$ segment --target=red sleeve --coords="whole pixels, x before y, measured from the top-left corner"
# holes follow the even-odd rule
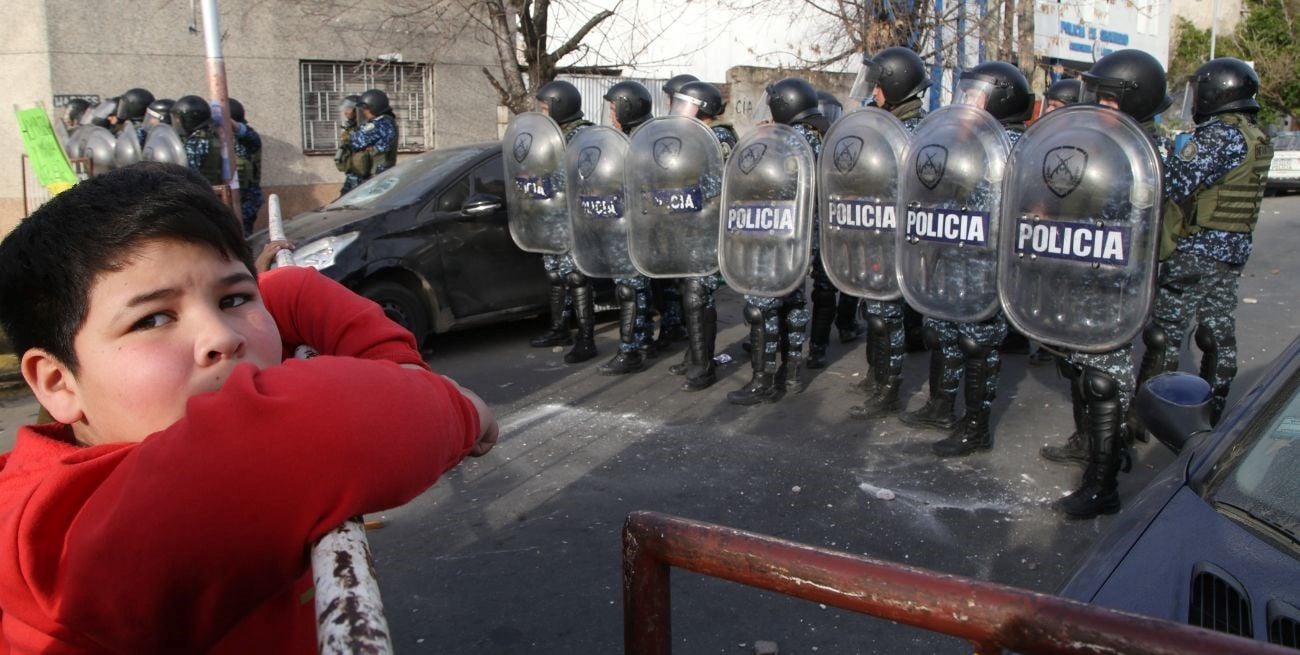
[[[391,362],[324,356],[259,371],[241,365],[220,391],[191,398],[185,419],[134,447],[88,497],[67,529],[63,544],[45,544],[62,555],[56,589],[47,592],[57,620],[120,652],[194,652],[207,649],[239,620],[304,573],[309,545],[348,517],[400,505],[422,492],[469,451],[479,432],[477,411],[451,383],[430,372],[405,369]],[[305,330],[307,337],[329,336],[334,347],[358,347],[361,354],[384,351],[386,339],[358,345],[327,330]],[[362,320],[344,313],[343,323]]]
[[[428,367],[420,356],[415,340],[409,332],[389,319],[377,304],[356,294],[312,268],[286,267],[262,274],[259,279],[264,304],[276,322],[288,357],[298,345],[307,344],[321,354],[394,361]]]

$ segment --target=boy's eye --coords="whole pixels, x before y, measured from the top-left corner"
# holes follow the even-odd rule
[[[134,323],[131,327],[131,331],[147,330],[163,326],[172,321],[171,317],[164,313],[158,312],[144,317]]]
[[[231,294],[221,299],[220,306],[223,309],[228,309],[238,307],[252,300],[253,294],[241,293],[239,294]]]

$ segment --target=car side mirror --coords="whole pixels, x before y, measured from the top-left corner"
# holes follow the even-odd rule
[[[480,216],[490,214],[499,210],[503,207],[503,203],[501,199],[494,195],[486,193],[476,193],[469,197],[463,204],[461,208],[461,213],[468,216]]]
[[[1187,373],[1175,372],[1162,374],[1147,380],[1139,391],[1136,399],[1139,415],[1149,431],[1162,443],[1178,454],[1197,433],[1209,431],[1212,426],[1210,421],[1212,389],[1204,379]]]

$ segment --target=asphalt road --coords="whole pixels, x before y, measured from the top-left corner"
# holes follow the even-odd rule
[[[598,328],[599,358],[573,367],[562,363],[562,349],[529,349],[527,339],[543,327],[539,319],[441,336],[429,360],[436,370],[477,391],[496,409],[502,426],[502,443],[484,459],[468,460],[414,502],[381,515],[387,526],[370,534],[398,653],[612,653],[622,651],[621,524],[630,510],[655,510],[882,559],[1048,592],[1058,588],[1111,519],[1066,522],[1050,505],[1075,487],[1082,469],[1046,463],[1036,455],[1041,445],[1062,442],[1072,429],[1067,388],[1052,367],[1029,367],[1024,356],[1006,356],[993,417],[995,450],[960,459],[938,460],[928,449],[941,433],[912,430],[893,419],[868,423],[847,419],[847,410],[861,399],[848,388],[865,370],[862,343],[841,344],[833,337],[830,368],[815,373],[804,393],[748,409],[727,404],[724,395],[749,380],[739,297],[727,290],[719,294],[719,349],[734,359],[720,369],[720,383],[703,392],[685,393],[667,369],[682,356],[680,345],[634,376],[603,377],[595,369],[616,350],[617,327],[606,314]],[[749,653],[756,640],[777,641],[783,655],[818,653],[968,653],[965,643],[882,621],[679,571],[672,576],[673,636],[678,653]],[[1300,275],[1300,196],[1266,199],[1252,258],[1242,280],[1238,324],[1241,370],[1233,396],[1241,394],[1300,330],[1294,280]],[[1172,456],[1155,442],[1139,446],[1134,470],[1121,478],[1121,493],[1130,499]],[[35,417],[35,403],[22,393],[0,401],[0,450],[9,448],[15,427]],[[904,398],[912,409],[924,402],[927,353],[916,353],[905,364]],[[1192,353],[1184,352],[1183,370],[1195,370]]]

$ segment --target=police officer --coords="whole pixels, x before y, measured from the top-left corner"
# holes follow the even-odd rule
[[[989,424],[992,402],[995,398],[1000,367],[999,348],[1007,334],[1006,318],[1000,310],[993,317],[979,322],[958,322],[925,317],[926,337],[932,352],[929,400],[921,409],[901,415],[901,420],[910,425],[933,427],[952,431],[950,436],[932,445],[933,452],[940,456],[961,456],[993,447],[993,436]],[[960,78],[957,102],[983,108],[1000,122],[1013,145],[1023,133],[1025,122],[1032,113],[1033,99],[1026,77],[1014,66],[1005,62],[987,62],[963,72]],[[964,363],[966,413],[959,422],[953,413],[956,393],[963,376]]]
[[[396,121],[386,93],[378,89],[371,89],[364,92],[356,105],[366,120],[350,138],[350,146],[354,152],[366,151],[370,154],[372,162],[368,177],[381,173],[396,164],[399,137]]]
[[[684,308],[684,301],[678,286],[666,279],[652,278],[651,283],[651,295],[656,309],[660,315],[659,335],[655,343],[657,350],[664,350],[672,344],[687,338],[687,329],[683,322]],[[671,109],[675,101],[675,96],[686,84],[699,81],[696,76],[688,74],[679,74],[669,79],[661,87],[667,101],[667,106]]]
[[[1237,368],[1234,309],[1237,305],[1238,278],[1252,251],[1252,235],[1258,217],[1273,150],[1269,140],[1257,125],[1259,79],[1254,70],[1242,60],[1224,57],[1201,65],[1188,84],[1194,84],[1194,133],[1168,158],[1165,173],[1166,196],[1180,208],[1178,213],[1166,211],[1162,252],[1169,255],[1162,263],[1151,324],[1143,336],[1146,348],[1139,377],[1141,381],[1161,372],[1177,370],[1181,340],[1194,318],[1198,324],[1194,339],[1202,354],[1200,374],[1212,387],[1211,421],[1218,424]]]
[[[833,125],[840,118],[843,113],[843,104],[837,99],[835,95],[825,90],[817,90],[817,94],[819,102],[819,107],[828,124]]]
[[[354,151],[351,144],[353,136],[358,132],[359,126],[357,119],[357,106],[361,99],[357,94],[344,97],[339,106],[339,130],[338,145],[334,159],[337,170],[345,173],[345,180],[340,190],[340,195],[346,194],[368,178],[372,167],[371,154],[369,150]]]
[[[802,390],[803,349],[809,317],[802,285],[785,297],[745,296],[744,316],[751,327],[750,340],[752,378],[745,386],[728,394],[729,403],[749,405],[778,400],[786,390]],[[820,156],[822,139],[830,126],[820,112],[816,90],[805,80],[791,76],[766,87],[767,105],[773,122],[790,126],[806,140],[816,157]],[[834,288],[821,266],[817,250],[818,239],[816,233],[812,236],[814,271],[814,309],[826,318],[827,334],[835,312]],[[776,361],[778,352],[784,360],[778,370]],[[812,225],[818,224],[814,215]],[[828,286],[832,293],[825,293]]]
[[[696,76],[689,74],[679,74],[666,81],[662,86],[662,90],[666,97],[667,102],[667,106],[671,109],[675,100],[676,93],[679,93],[686,84],[699,81]]]
[[[148,90],[141,88],[131,88],[119,97],[112,131],[115,136],[119,135],[127,129],[135,129],[140,146],[143,146],[147,135],[141,124],[148,108],[155,100],[154,95]]]
[[[838,302],[835,319],[835,325],[840,337],[841,343],[848,343],[856,340],[862,336],[864,331],[858,319],[860,308],[860,299],[850,294],[840,293],[838,297]],[[831,93],[824,90],[817,90],[819,106],[829,126],[833,125],[843,114],[843,104]],[[810,356],[809,367],[813,368],[812,358]]]
[[[604,375],[617,375],[637,372],[644,368],[644,359],[655,356],[654,323],[650,311],[650,279],[642,274],[616,279],[616,295],[619,305],[620,351],[597,370]],[[613,85],[604,95],[612,125],[629,135],[638,127],[652,118],[653,99],[648,89],[634,81],[623,81]]]
[[[241,212],[245,234],[251,233],[263,200],[263,193],[260,183],[262,152],[262,142],[259,134],[247,121],[244,107],[237,99],[228,98],[235,142],[234,146],[237,163],[236,168],[241,191]]]
[[[591,359],[596,355],[594,336],[594,304],[591,280],[577,269],[571,254],[566,253],[559,255],[543,254],[543,263],[550,281],[549,303],[550,309],[550,325],[548,331],[529,341],[533,347],[549,347],[571,343],[566,324],[571,311],[577,323],[577,337],[571,350],[564,357],[565,363],[577,363]],[[560,126],[567,144],[592,123],[583,117],[581,95],[577,88],[569,82],[556,80],[542,86],[535,95],[538,111],[551,117]]]
[[[172,109],[172,124],[178,135],[182,139],[189,167],[199,173],[214,186],[223,184],[221,173],[221,147],[219,139],[211,122],[211,110],[207,101],[197,95],[187,95],[177,99]]]
[[[906,302],[901,298],[894,301],[866,301],[865,310],[868,318],[867,355],[869,374],[864,378],[862,388],[869,395],[863,405],[851,407],[849,415],[854,418],[873,419],[893,415],[900,410],[899,392],[901,385],[903,359],[907,349],[905,328]],[[873,104],[898,117],[910,135],[925,116],[921,96],[931,84],[924,63],[918,54],[906,47],[889,47],[863,62],[876,80],[872,100]],[[938,360],[931,358],[931,388],[941,387],[941,371],[936,370]]]
[[[686,391],[698,391],[712,386],[717,380],[714,359],[717,328],[717,317],[714,293],[722,282],[722,275],[716,272],[710,275],[682,278],[679,282],[680,293],[683,299],[689,342],[683,362],[669,367],[670,374],[687,376],[681,388]],[[739,141],[733,125],[718,118],[726,109],[720,92],[713,84],[692,80],[681,86],[674,96],[671,114],[695,117],[709,127],[721,146],[724,164]]]
[[[1119,472],[1125,460],[1127,446],[1123,424],[1135,387],[1131,343],[1110,351],[1098,353],[1068,352],[1060,364],[1063,373],[1070,381],[1075,430],[1064,448],[1045,447],[1041,452],[1045,459],[1063,462],[1082,462],[1087,465],[1079,488],[1058,503],[1069,518],[1084,519],[1117,512],[1120,506],[1117,489]],[[1127,48],[1105,56],[1083,75],[1084,95],[1092,102],[1128,114],[1143,126],[1162,159],[1167,159],[1169,142],[1156,129],[1155,116],[1169,107],[1172,100],[1166,92],[1166,72],[1158,60],[1143,51]]]
[[[156,99],[147,109],[141,127],[147,132],[159,124],[171,125],[171,111],[175,103],[173,99]]]
[[[78,98],[74,98],[67,103],[61,120],[70,132],[80,126],[82,117],[90,107],[90,103],[84,99]]]

